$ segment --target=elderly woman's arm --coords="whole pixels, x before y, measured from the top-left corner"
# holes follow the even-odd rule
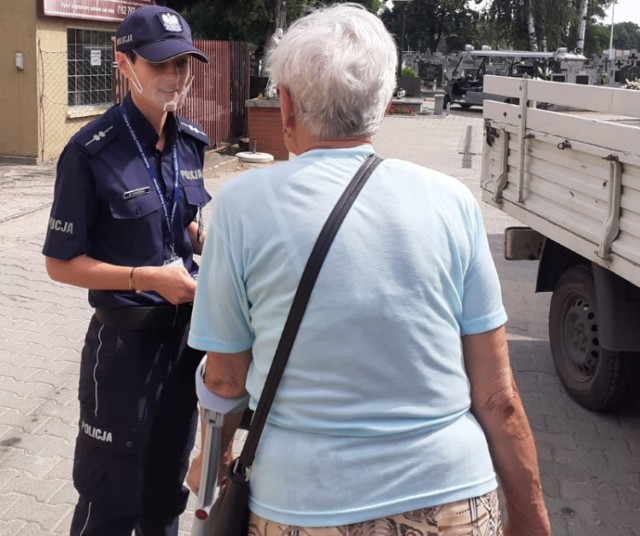
[[[506,501],[507,519],[505,536],[547,536],[552,534],[542,492],[536,450],[531,430],[510,367],[505,328],[501,327],[490,332],[462,337],[465,363],[471,386],[472,412],[482,427],[488,440],[492,458]]]
[[[252,359],[252,352],[250,349],[237,353],[227,353],[207,352],[207,358],[204,377],[205,385],[215,394],[223,398],[240,398],[246,394],[245,384],[250,363]],[[224,420],[222,432],[220,456],[218,474],[218,481],[222,482],[225,476],[228,465],[233,459],[232,447],[234,435],[242,419],[243,412],[227,415]],[[193,459],[186,478],[187,485],[197,494],[199,489],[202,465],[202,447],[204,443],[204,427],[201,421],[201,450]]]
[[[204,380],[205,384],[209,390],[220,397],[229,399],[242,397],[246,394],[246,390],[245,386],[248,372],[252,357],[252,350],[248,349],[244,351],[236,353],[207,352],[207,359],[205,367]]]

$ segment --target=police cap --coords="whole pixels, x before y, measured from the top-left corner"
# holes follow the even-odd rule
[[[165,6],[150,5],[139,8],[124,19],[116,33],[116,50],[122,52],[134,51],[136,55],[151,63],[161,63],[182,55],[189,54],[204,62],[209,63],[207,56],[194,47],[190,28],[182,16],[175,11]]]

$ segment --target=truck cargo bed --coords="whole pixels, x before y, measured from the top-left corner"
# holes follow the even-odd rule
[[[534,80],[487,76],[485,80],[485,91],[509,97],[512,104],[489,101],[484,103],[485,132],[481,183],[483,199],[550,239],[562,244],[589,260],[610,270],[640,287],[640,127],[640,91],[557,83]],[[579,101],[581,110],[572,108]]]

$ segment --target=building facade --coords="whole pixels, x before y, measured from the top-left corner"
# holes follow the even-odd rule
[[[0,19],[0,125],[0,160],[27,163],[34,163],[55,160],[71,135],[88,122],[105,111],[114,101],[113,51],[112,38],[119,23],[130,12],[144,5],[153,4],[153,0],[1,0],[3,15]]]

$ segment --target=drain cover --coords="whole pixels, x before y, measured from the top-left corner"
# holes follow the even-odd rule
[[[236,156],[240,161],[252,163],[261,163],[270,162],[274,160],[274,158],[272,154],[261,152],[256,152],[247,151],[243,152],[236,153]]]

